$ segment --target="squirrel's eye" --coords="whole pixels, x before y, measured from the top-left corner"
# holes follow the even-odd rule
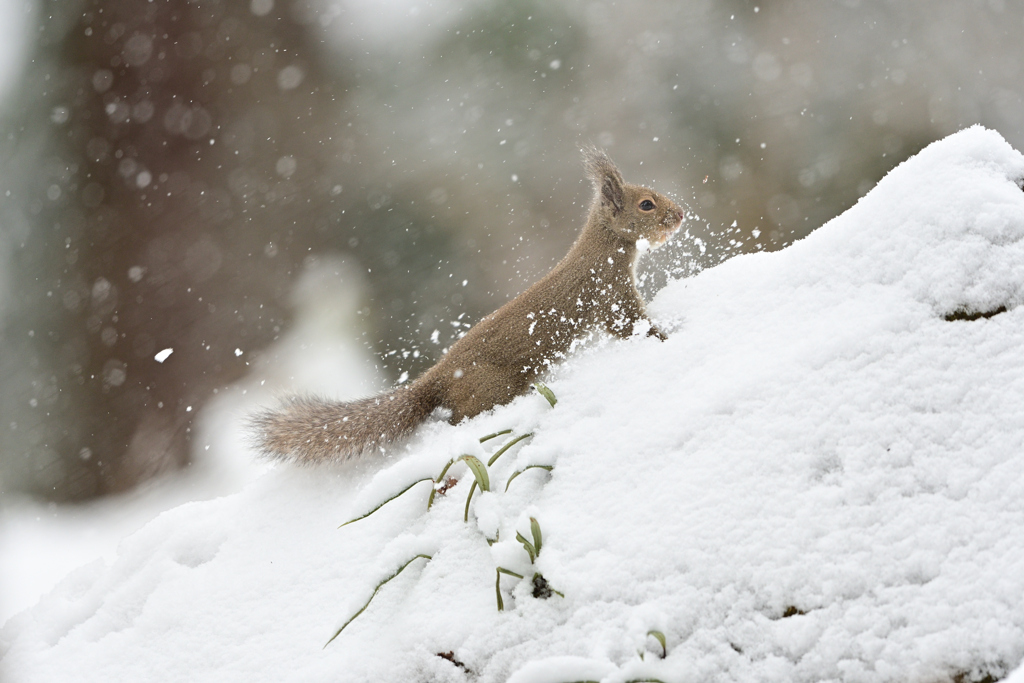
[[[650,200],[644,200],[639,204],[639,208],[643,211],[650,211],[655,208],[655,204]]]

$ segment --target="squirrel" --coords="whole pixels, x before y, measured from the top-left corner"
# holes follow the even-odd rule
[[[592,147],[583,150],[584,166],[595,191],[586,223],[566,256],[541,280],[469,329],[439,361],[411,384],[375,397],[346,402],[332,402],[312,397],[289,398],[282,407],[253,415],[250,423],[256,448],[265,456],[307,464],[341,461],[407,437],[439,407],[449,412],[449,423],[456,424],[524,394],[545,368],[566,356],[575,341],[600,328],[621,339],[642,332],[665,341],[666,334],[648,319],[636,282],[637,241],[646,241],[651,248],[661,247],[681,226],[685,216],[679,206],[665,196],[646,187],[626,183],[606,152]]]

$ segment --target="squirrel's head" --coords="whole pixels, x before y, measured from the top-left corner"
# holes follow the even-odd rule
[[[584,162],[587,174],[593,185],[595,193],[591,211],[592,218],[596,217],[599,223],[631,242],[646,238],[652,248],[661,247],[682,224],[684,214],[680,207],[667,197],[649,188],[625,182],[615,165],[605,152],[594,147],[583,149]]]

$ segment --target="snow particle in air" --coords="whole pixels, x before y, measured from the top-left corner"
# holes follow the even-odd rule
[[[761,52],[753,59],[752,66],[755,74],[759,80],[766,82],[774,81],[781,75],[782,69],[775,55],[769,52]]]
[[[273,8],[274,4],[274,0],[251,0],[250,7],[251,12],[257,16],[266,16]]]
[[[104,384],[110,387],[117,387],[123,385],[127,376],[125,363],[116,359],[110,359],[105,364],[102,373]]]
[[[276,170],[277,174],[285,178],[288,178],[292,176],[296,170],[297,166],[296,160],[293,156],[287,155],[279,158],[276,163]]]
[[[148,100],[144,100],[132,106],[132,117],[135,122],[140,123],[148,122],[152,117],[155,112],[155,108],[152,102]]]
[[[282,69],[278,74],[277,81],[279,87],[283,90],[290,90],[294,89],[300,85],[304,77],[304,73],[302,69],[295,65],[291,65]]]
[[[164,117],[164,126],[169,132],[182,135],[187,138],[195,140],[204,137],[212,126],[212,117],[206,110],[199,106],[188,106],[176,101],[168,110]]]
[[[250,80],[252,73],[252,69],[250,65],[246,64],[237,64],[232,67],[230,74],[231,82],[237,85],[241,85],[246,83]]]
[[[162,364],[173,352],[173,348],[165,348],[156,354],[153,359]]]
[[[127,66],[134,67],[141,66],[149,60],[152,54],[153,48],[153,42],[151,37],[147,35],[139,33],[135,33],[126,41],[122,50],[122,57]]]
[[[56,124],[61,125],[68,121],[70,113],[68,107],[64,106],[56,106],[51,111],[51,121]]]
[[[94,281],[91,292],[92,300],[95,306],[104,302],[110,297],[113,288],[110,282],[106,278],[100,277]]]
[[[114,78],[112,71],[105,69],[99,69],[93,75],[92,80],[93,88],[99,93],[107,92],[112,86]]]

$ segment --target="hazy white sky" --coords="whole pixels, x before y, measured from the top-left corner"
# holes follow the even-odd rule
[[[5,95],[23,66],[30,37],[29,25],[36,10],[35,0],[0,0],[0,96]]]

